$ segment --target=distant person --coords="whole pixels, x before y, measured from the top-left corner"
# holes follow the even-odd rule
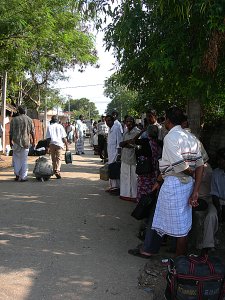
[[[106,123],[109,128],[107,144],[108,158],[108,162],[109,164],[115,162],[117,159],[118,155],[120,155],[120,142],[122,142],[122,134],[120,129],[118,125],[114,125],[114,119],[111,115],[107,115],[105,119]],[[120,179],[109,179],[110,188],[107,191],[111,193],[116,193],[119,191],[120,187]]]
[[[48,141],[53,167],[53,171],[57,179],[61,179],[61,173],[60,175],[61,167],[62,155],[64,144],[66,145],[66,151],[68,151],[69,150],[67,140],[67,136],[66,132],[64,128],[61,124],[58,124],[58,121],[57,116],[52,116],[50,123],[50,124],[47,129],[46,138]]]
[[[35,146],[34,125],[32,119],[26,115],[26,109],[20,105],[18,108],[18,115],[11,120],[10,125],[10,145],[13,151],[13,163],[15,176],[15,181],[25,182],[27,179],[28,168],[27,163],[30,141],[33,147]]]
[[[98,144],[98,147],[99,155],[103,163],[106,160],[107,156],[107,143],[108,127],[105,121],[105,116],[102,115],[100,120],[97,125]]]
[[[123,127],[119,120],[118,119],[118,112],[117,111],[113,111],[112,114],[111,114],[114,120],[114,125],[119,127],[122,134],[123,134],[124,130],[123,132]]]
[[[79,118],[76,123],[75,129],[76,145],[75,144],[76,155],[86,154],[84,152],[84,133],[86,128],[86,124],[83,123],[84,117],[83,115],[80,115]]]

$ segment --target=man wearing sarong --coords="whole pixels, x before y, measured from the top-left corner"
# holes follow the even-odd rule
[[[162,235],[168,235],[177,238],[176,256],[185,255],[187,246],[187,235],[191,228],[192,224],[192,210],[191,206],[196,207],[198,204],[199,191],[204,167],[203,156],[205,160],[205,155],[200,142],[194,135],[179,125],[183,123],[185,117],[179,109],[174,107],[166,111],[166,118],[165,125],[169,133],[165,136],[162,157],[159,161],[159,165],[161,173],[158,177],[157,183],[152,187],[152,191],[159,189],[160,185],[162,184],[158,197],[155,213],[152,222],[152,213],[149,219],[149,225],[145,237],[143,246],[128,250],[129,254],[144,258],[149,258],[153,255],[158,253],[162,240]]]
[[[77,156],[78,155],[85,154],[84,151],[84,135],[85,127],[86,127],[84,123],[83,124],[84,116],[82,115],[80,115],[79,118],[76,123],[75,133],[76,137],[76,144],[75,148]]]
[[[18,110],[19,115],[15,117],[11,120],[10,127],[10,145],[13,150],[13,164],[15,176],[17,177],[13,180],[23,182],[27,181],[27,176],[28,170],[27,165],[27,161],[30,143],[34,146],[35,142],[34,131],[34,127],[32,119],[27,116],[25,108],[19,105]]]
[[[108,164],[115,162],[117,159],[118,155],[120,155],[120,147],[119,145],[121,141],[122,143],[122,134],[119,126],[115,125],[114,124],[114,120],[112,116],[111,115],[107,115],[105,119],[106,121],[107,126],[109,127],[107,144],[108,158]],[[113,193],[118,191],[120,187],[120,179],[109,179],[110,188],[106,191]]]
[[[162,184],[159,194],[153,221],[152,225],[152,229],[156,231],[160,236],[167,235],[177,238],[176,256],[185,255],[187,248],[187,237],[192,225],[192,206],[194,207],[198,205],[198,194],[203,172],[203,168],[204,164],[201,153],[200,145],[196,137],[180,127],[181,122],[182,124],[183,116],[183,112],[174,106],[166,111],[166,117],[165,124],[166,128],[169,132],[164,139],[164,143],[162,157],[159,161],[159,165],[161,173],[156,184],[155,188],[162,183]]]
[[[137,184],[136,163],[136,159],[135,148],[133,140],[141,131],[135,126],[135,122],[134,117],[128,116],[125,122],[127,129],[123,136],[123,140],[120,144],[121,149],[122,147],[121,162],[120,187],[120,199],[124,200],[136,202],[137,194]]]

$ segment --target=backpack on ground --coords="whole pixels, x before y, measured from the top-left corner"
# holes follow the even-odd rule
[[[189,255],[191,256],[181,256],[177,257],[174,261],[170,259],[170,263],[168,267],[167,278],[167,285],[165,293],[165,299],[170,300],[224,300],[224,285],[225,267],[222,262],[218,257],[208,257],[207,255],[203,257],[199,256]]]
[[[53,169],[52,165],[51,160],[43,156],[40,156],[35,162],[35,166],[33,172],[37,180],[47,181],[53,174]]]

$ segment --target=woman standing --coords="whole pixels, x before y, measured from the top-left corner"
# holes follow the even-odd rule
[[[123,136],[123,140],[120,144],[121,149],[122,147],[121,162],[120,193],[120,198],[124,200],[136,202],[137,192],[137,185],[136,164],[135,145],[133,139],[141,132],[135,125],[134,117],[128,116],[125,122],[127,129]]]
[[[149,125],[147,128],[146,133],[146,134],[141,136],[143,136],[143,138],[136,140],[135,144],[140,145],[140,149],[138,154],[137,154],[139,159],[144,159],[148,164],[149,162],[150,166],[148,173],[140,175],[138,175],[137,192],[137,202],[139,202],[142,196],[146,195],[151,194],[153,185],[154,185],[157,179],[158,173],[159,175],[158,159],[160,158],[162,149],[159,145],[158,140],[158,129],[156,125]]]

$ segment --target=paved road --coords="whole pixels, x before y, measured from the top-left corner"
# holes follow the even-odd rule
[[[107,186],[107,182],[99,180],[99,173],[100,161],[90,149],[86,149],[86,155],[76,156],[72,165],[62,165],[62,180],[53,178],[47,182],[38,182],[29,172],[29,182],[20,183],[14,182],[12,169],[5,169],[0,172],[0,280],[1,284],[0,295],[0,300],[67,300],[112,299],[116,300],[131,299],[152,299],[148,293],[138,288],[137,278],[146,261],[140,258],[136,258],[127,254],[127,250],[139,242],[135,236],[137,232],[138,223],[129,216],[135,204],[120,200],[118,197],[109,195],[103,191]],[[29,158],[29,170],[33,170],[34,158]]]

